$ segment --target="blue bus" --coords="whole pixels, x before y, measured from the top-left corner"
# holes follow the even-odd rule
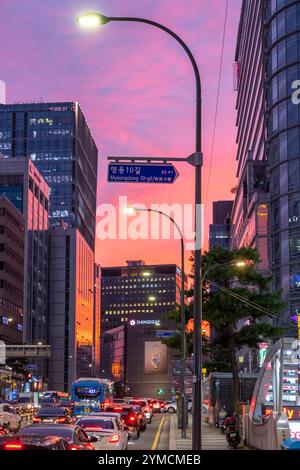
[[[106,379],[90,378],[81,378],[72,383],[71,390],[71,398],[73,405],[73,414],[77,416],[87,414],[94,412],[98,412],[104,409],[104,406],[106,399],[109,403],[113,398],[113,382]]]

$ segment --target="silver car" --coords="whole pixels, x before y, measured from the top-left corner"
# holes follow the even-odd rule
[[[122,423],[119,414],[102,412],[96,415],[87,415],[78,419],[76,423],[78,426],[82,427],[89,437],[97,438],[97,441],[93,442],[95,450],[127,450],[128,446],[128,429]]]

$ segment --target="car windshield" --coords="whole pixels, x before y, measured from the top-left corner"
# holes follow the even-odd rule
[[[67,440],[71,442],[73,435],[73,429],[71,428],[66,428],[62,426],[64,425],[60,425],[56,426],[29,426],[25,427],[19,431],[19,435],[24,436],[55,436],[62,437]]]
[[[136,405],[142,407],[146,407],[147,405],[148,404],[144,401],[137,400],[133,400],[128,403],[131,405]]]
[[[47,416],[52,415],[64,415],[65,413],[65,409],[63,408],[52,408],[46,407],[48,408],[41,408],[38,413],[40,416],[45,415]]]
[[[31,397],[20,397],[19,400],[20,403],[29,403],[31,401]]]
[[[78,420],[77,424],[82,427],[91,429],[92,428],[102,429],[106,429],[110,430],[115,428],[111,419],[90,419],[86,418],[88,419],[82,419]]]

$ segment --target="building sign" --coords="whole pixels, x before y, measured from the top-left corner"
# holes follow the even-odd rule
[[[117,362],[113,362],[111,367],[111,371],[112,375],[114,378],[119,380],[121,376],[121,365],[119,361]]]
[[[145,341],[145,374],[163,374],[167,373],[167,346],[163,344],[159,341]]]
[[[300,421],[300,406],[284,406],[283,408],[283,412],[286,413],[287,417],[289,421]],[[263,406],[262,409],[263,415],[269,415],[273,413],[273,407],[271,406]]]
[[[138,326],[145,325],[160,326],[160,320],[130,320],[129,324],[131,325],[129,326]]]

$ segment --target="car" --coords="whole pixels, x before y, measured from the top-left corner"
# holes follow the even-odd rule
[[[112,400],[111,405],[111,406],[120,405],[124,406],[128,403],[124,400],[126,399],[120,399],[116,398]]]
[[[150,406],[150,405],[146,399],[131,399],[128,403],[128,405],[132,406],[136,405],[141,406],[145,414],[147,424],[151,424],[152,420],[152,409]]]
[[[56,436],[62,438],[68,442],[68,450],[95,450],[93,443],[96,442],[96,438],[89,438],[85,431],[79,426],[70,424],[46,424],[42,423],[40,424],[33,424],[25,426],[19,431],[18,436],[24,437],[29,436],[34,436],[42,438],[49,436]]]
[[[42,437],[34,435],[32,436],[25,436],[23,437],[18,435],[12,436],[10,435],[0,440],[0,450],[14,450],[12,451],[25,450],[68,450],[69,445],[66,439],[56,436],[42,436]]]
[[[143,432],[144,431],[145,431],[147,427],[147,423],[146,416],[144,412],[142,407],[138,405],[131,405],[136,414],[138,418],[139,424],[139,430]]]
[[[172,414],[177,413],[177,403],[178,402],[174,401],[170,403],[167,403],[165,407],[165,412],[168,413]],[[188,411],[191,412],[192,410],[192,399],[190,398],[188,398]]]
[[[1,403],[0,406],[0,426],[5,428],[9,430],[9,431],[13,431],[17,432],[21,426],[21,418],[19,414],[14,410],[14,407],[7,403]]]
[[[83,428],[89,437],[95,436],[97,440],[94,444],[95,450],[127,450],[128,446],[128,428],[124,426],[120,419],[120,416],[115,414],[108,416],[104,413],[97,416],[88,416],[79,418],[76,423],[79,426]]]
[[[135,440],[139,438],[140,434],[139,423],[139,419],[133,408],[131,406],[125,405],[127,406],[120,406],[108,407],[105,412],[113,413],[115,412],[120,414],[121,419],[123,423],[127,426],[129,431],[129,435]]]
[[[57,406],[59,405],[59,401],[57,398],[53,397],[44,397],[40,399],[38,404],[39,406],[39,408],[52,407]]]
[[[37,413],[33,416],[32,423],[45,423],[70,424],[74,423],[75,418],[72,418],[71,414],[66,408],[60,407],[46,407],[44,408],[40,408]]]
[[[152,407],[153,413],[160,413],[165,412],[165,405],[163,401],[162,400],[154,399],[148,399],[150,406]]]

